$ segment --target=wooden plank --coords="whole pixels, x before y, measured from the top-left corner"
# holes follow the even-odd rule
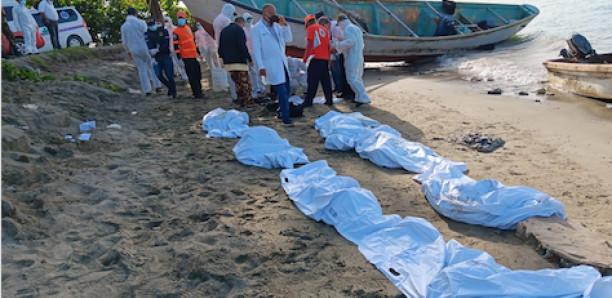
[[[519,238],[537,241],[538,252],[545,255],[549,261],[558,263],[562,267],[568,267],[580,264],[589,265],[595,267],[604,275],[612,275],[612,245],[599,234],[591,230],[581,223],[570,219],[564,220],[556,216],[551,217],[533,217],[521,222],[517,225],[516,234]]]

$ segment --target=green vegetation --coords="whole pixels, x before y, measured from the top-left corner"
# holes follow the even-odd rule
[[[3,77],[7,79],[12,81],[17,80],[23,80],[37,82],[50,81],[54,81],[55,77],[48,75],[41,75],[36,71],[23,68],[19,69],[13,65],[4,61],[2,64],[2,71]]]
[[[84,76],[80,76],[75,74],[73,77],[73,80],[79,82],[83,82],[100,87],[108,89],[119,94],[120,90],[118,87],[105,83],[107,82],[103,82],[95,81],[94,79]]]

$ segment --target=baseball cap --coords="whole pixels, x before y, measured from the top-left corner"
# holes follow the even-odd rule
[[[315,16],[311,14],[310,14],[306,16],[304,20],[305,27],[305,29],[309,21],[314,20],[315,20]]]

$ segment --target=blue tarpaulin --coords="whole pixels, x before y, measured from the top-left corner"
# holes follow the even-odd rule
[[[293,168],[294,164],[304,164],[309,162],[307,156],[304,154],[302,149],[291,146],[287,140],[280,137],[273,129],[262,126],[251,127],[245,130],[239,142],[234,146],[233,151],[237,159],[243,164],[261,167],[270,169],[275,168]]]
[[[208,132],[206,137],[231,138],[236,138],[241,137],[244,132],[249,126],[249,117],[247,113],[234,110],[227,111],[221,108],[217,108],[209,112],[203,117],[202,126],[203,130]]]

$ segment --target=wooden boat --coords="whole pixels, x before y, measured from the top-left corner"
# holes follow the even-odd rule
[[[414,61],[458,51],[487,47],[508,39],[523,28],[539,14],[539,9],[530,5],[512,5],[458,2],[454,16],[459,34],[452,36],[434,36],[438,18],[443,14],[440,1],[372,0],[247,0],[183,0],[192,14],[206,29],[209,33],[213,34],[212,23],[215,17],[220,13],[222,6],[228,3],[235,5],[237,14],[250,13],[256,22],[261,19],[261,8],[266,2],[275,5],[278,14],[283,15],[291,26],[294,38],[292,43],[288,44],[287,51],[289,55],[299,57],[303,54],[306,34],[303,21],[306,15],[322,11],[328,16],[334,17],[341,13],[346,13],[352,20],[361,19],[360,26],[369,28],[364,34],[365,49],[364,54],[366,61]],[[475,25],[482,21],[488,22],[493,28],[484,30]]]
[[[550,60],[543,63],[548,71],[549,79],[550,84],[561,89],[580,95],[604,100],[607,101],[612,101],[612,53],[599,55],[609,63],[579,63],[566,58]]]

